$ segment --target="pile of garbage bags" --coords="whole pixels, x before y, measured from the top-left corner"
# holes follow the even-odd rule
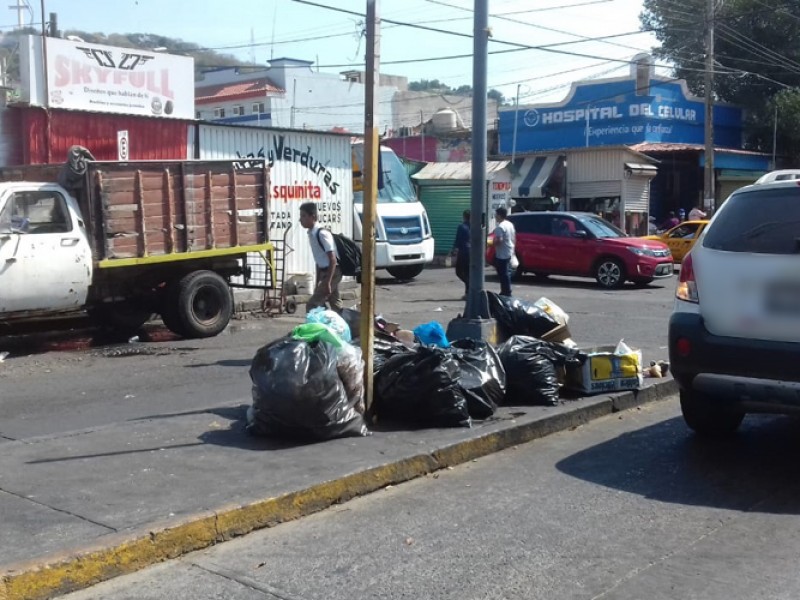
[[[641,353],[621,342],[615,346],[578,350],[570,336],[567,313],[545,297],[532,304],[520,299],[487,293],[490,311],[506,341],[497,348],[484,341],[470,339],[449,341],[442,325],[434,320],[409,331],[379,316],[374,319],[375,335],[373,350],[374,388],[373,416],[379,421],[386,420],[422,427],[471,427],[473,419],[489,419],[502,404],[557,406],[562,387],[585,393],[636,388],[642,383]],[[256,353],[249,371],[253,386],[253,404],[248,413],[248,431],[258,435],[299,439],[324,440],[338,437],[369,435],[364,416],[363,361],[358,340],[361,314],[349,308],[341,314],[320,308],[310,311],[305,322],[287,336],[265,346]]]

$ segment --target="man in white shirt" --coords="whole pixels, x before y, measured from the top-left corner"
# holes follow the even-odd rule
[[[512,223],[507,220],[507,208],[501,207],[496,209],[495,216],[497,224],[494,233],[494,238],[493,243],[495,250],[495,256],[494,265],[497,271],[501,288],[500,294],[506,296],[511,296],[511,270],[510,263],[515,251],[515,229]]]
[[[307,312],[317,307],[325,307],[328,301],[330,308],[338,313],[342,313],[342,300],[338,290],[342,277],[341,268],[338,263],[338,256],[335,241],[332,233],[318,224],[318,215],[316,203],[310,202],[300,205],[300,224],[308,230],[309,241],[316,266],[316,285],[315,290],[307,303]]]

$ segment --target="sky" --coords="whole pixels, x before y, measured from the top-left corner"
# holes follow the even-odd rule
[[[321,71],[334,72],[363,68],[364,51],[363,17],[289,0],[194,0],[44,0],[45,13],[57,12],[59,29],[111,33],[158,33],[234,55],[242,60],[263,65],[271,58],[289,57],[313,61]],[[630,66],[623,62],[658,45],[652,33],[638,32],[642,0],[489,0],[489,24],[493,34],[489,45],[488,86],[499,89],[513,104],[519,91],[519,104],[558,102],[566,96],[571,82],[592,78],[626,76]],[[443,30],[437,32],[385,22],[381,23],[381,72],[416,79],[437,79],[453,87],[472,84],[472,56],[447,60],[440,57],[472,53],[473,4],[472,0],[377,0],[381,18]],[[312,0],[317,4],[361,14],[366,12],[366,0]],[[6,6],[28,1],[32,9],[24,13],[25,22],[41,28],[41,0],[11,0]],[[515,49],[506,42],[534,46],[558,44],[550,49],[585,55],[581,56],[531,49],[495,54],[499,50]],[[0,20],[0,32],[15,27],[18,12],[9,8]],[[601,36],[614,36],[601,41],[584,40]]]

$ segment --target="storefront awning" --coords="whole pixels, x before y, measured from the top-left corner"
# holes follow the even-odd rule
[[[523,159],[519,165],[519,171],[514,177],[512,183],[511,196],[517,198],[540,198],[545,196],[543,189],[547,184],[552,176],[557,166],[560,157],[557,155],[549,155],[547,156],[527,157]]]
[[[657,173],[657,168],[655,165],[647,163],[625,163],[625,169],[634,175],[647,176],[654,177]]]

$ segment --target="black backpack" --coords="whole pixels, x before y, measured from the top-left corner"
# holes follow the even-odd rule
[[[361,271],[362,255],[361,250],[353,240],[342,234],[331,232],[334,240],[338,257],[338,263],[342,271],[342,274],[346,276],[355,276],[360,279]],[[317,238],[318,244],[322,247],[320,236],[321,228],[317,234]]]

